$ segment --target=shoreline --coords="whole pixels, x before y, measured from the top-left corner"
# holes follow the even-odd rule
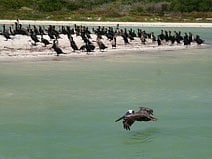
[[[208,28],[212,28],[212,23],[179,23],[161,22],[108,22],[84,21],[49,21],[43,20],[45,21],[39,20],[19,20],[21,24],[25,25],[29,24],[34,25],[71,25],[77,24],[77,25],[96,26],[102,25],[105,26],[117,26],[115,25],[119,24],[119,26],[130,26],[149,27],[195,27]],[[17,21],[15,20],[0,20],[0,24],[13,24]]]
[[[3,36],[0,36],[0,40],[1,44],[0,49],[0,61],[23,61],[27,60],[31,61],[54,60],[58,60],[66,58],[77,58],[84,57],[82,58],[91,57],[98,57],[114,55],[120,55],[129,54],[129,52],[136,52],[140,53],[144,52],[169,51],[173,51],[187,49],[192,49],[205,48],[209,45],[205,44],[201,45],[201,46],[194,43],[188,46],[183,45],[183,43],[179,44],[171,44],[170,42],[162,44],[161,46],[157,46],[157,42],[153,42],[149,39],[146,40],[146,44],[142,44],[140,37],[135,37],[134,41],[127,44],[125,44],[121,36],[117,36],[117,46],[115,49],[111,47],[112,42],[104,35],[101,36],[104,37],[100,40],[108,47],[104,52],[100,51],[97,42],[97,34],[91,34],[91,41],[95,46],[95,51],[90,53],[79,51],[74,52],[70,46],[70,42],[68,39],[67,35],[61,34],[61,38],[59,40],[58,38],[59,46],[66,54],[59,57],[58,58],[52,48],[53,40],[49,39],[48,35],[42,36],[46,39],[50,40],[50,45],[46,47],[40,42],[35,46],[32,45],[32,39],[28,36],[18,35],[12,36],[7,42]],[[118,23],[120,27],[121,26],[150,27],[193,27],[208,28],[212,28],[212,23],[149,23],[127,22],[94,22],[72,21],[37,21],[19,20],[20,23],[24,25],[28,24],[35,25],[74,25],[74,24],[86,26],[117,26]],[[74,34],[73,38],[79,48],[85,44],[81,37]],[[14,24],[17,20],[0,20],[0,24]],[[42,39],[40,35],[38,35],[38,39]]]
[[[86,52],[72,52],[70,49],[67,54],[58,56],[57,57],[53,50],[47,48],[48,51],[44,51],[38,52],[40,51],[30,52],[26,52],[26,50],[16,50],[16,54],[11,56],[4,54],[6,55],[0,55],[0,62],[17,62],[26,61],[30,62],[47,61],[66,61],[84,58],[86,59],[91,58],[105,57],[116,56],[123,56],[133,54],[138,54],[143,55],[141,54],[152,55],[160,55],[160,51],[167,52],[169,55],[171,51],[172,52],[174,53],[179,50],[203,49],[209,47],[209,45],[205,44],[204,44],[200,46],[195,45],[187,46],[180,45],[178,46],[167,46],[169,45],[156,47],[154,46],[149,46],[138,48],[127,48],[129,49],[123,48],[115,49],[109,48],[103,52],[102,52],[98,50],[97,51],[86,54]],[[63,50],[67,51],[67,48]],[[10,52],[12,51],[7,51]]]

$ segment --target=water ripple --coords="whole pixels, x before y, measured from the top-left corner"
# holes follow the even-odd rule
[[[136,143],[145,143],[153,141],[157,136],[158,132],[159,134],[159,129],[157,128],[148,128],[146,129],[137,131],[133,131],[130,135],[128,139],[127,143],[131,144]]]

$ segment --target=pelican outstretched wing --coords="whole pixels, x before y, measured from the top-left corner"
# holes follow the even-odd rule
[[[133,124],[135,121],[155,121],[158,119],[153,117],[151,115],[145,111],[140,111],[142,112],[136,112],[136,113],[125,116],[123,120],[123,125],[124,129],[129,130],[130,130],[130,128]]]
[[[140,108],[138,112],[146,111],[148,113],[153,115],[153,109],[146,107],[140,106],[142,107],[138,107]]]
[[[117,122],[121,120],[124,119],[125,115],[121,117],[114,121]]]

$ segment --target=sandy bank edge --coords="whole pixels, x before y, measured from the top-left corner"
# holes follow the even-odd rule
[[[212,28],[212,23],[175,23],[157,22],[96,22],[78,21],[49,21],[31,20],[20,20],[20,23],[23,24],[41,25],[73,25],[75,24],[80,25],[93,26],[97,26],[101,25],[106,26],[115,26],[118,24],[121,26],[132,26],[149,27],[197,27],[208,28]],[[0,24],[14,24],[16,20],[0,20]]]

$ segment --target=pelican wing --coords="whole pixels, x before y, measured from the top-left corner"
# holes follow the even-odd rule
[[[125,119],[124,117],[123,124],[124,129],[129,130],[130,130],[130,126],[135,122],[135,119],[132,117],[126,117]]]
[[[138,121],[141,116],[144,116],[140,113],[133,113],[135,114],[130,114],[125,116],[123,120],[123,125],[124,129],[129,130],[130,130],[130,126],[136,121]]]
[[[153,109],[146,107],[138,107],[140,108],[138,112],[143,112],[144,111],[148,113],[153,115]]]
[[[123,116],[118,119],[114,121],[117,122],[123,119],[124,119],[125,116]]]
[[[130,130],[130,128],[135,121],[153,121],[157,120],[157,119],[151,116],[150,115],[150,114],[144,111],[142,112],[136,112],[136,113],[125,116],[123,120],[123,125],[124,129],[129,130]]]

